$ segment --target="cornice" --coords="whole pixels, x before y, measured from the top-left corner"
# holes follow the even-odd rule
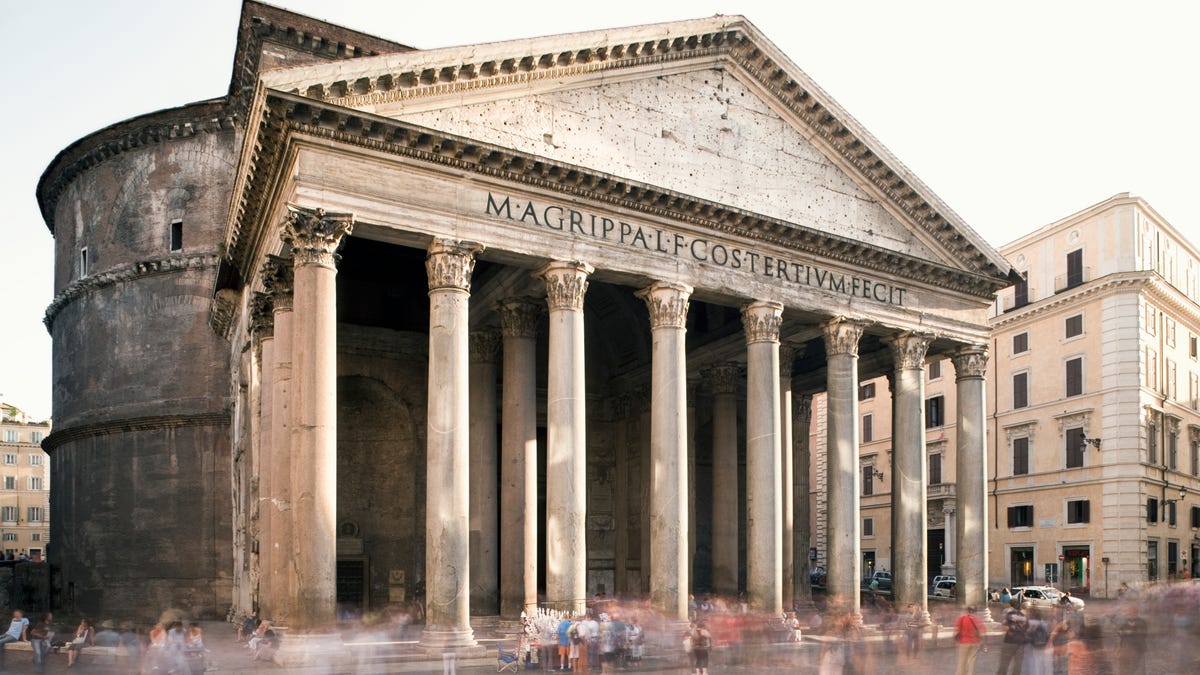
[[[112,285],[142,277],[168,273],[191,269],[200,270],[215,268],[219,265],[220,257],[215,251],[150,260],[145,260],[115,267],[109,270],[74,281],[56,295],[45,311],[43,322],[48,331],[52,330],[54,320],[64,307],[81,296]]]
[[[179,414],[150,416],[101,422],[62,429],[57,429],[43,440],[41,445],[42,449],[48,453],[67,443],[97,436],[191,426],[207,426],[228,424],[230,420],[229,411],[219,411],[188,414]]]
[[[1011,328],[1012,325],[1034,320],[1042,315],[1067,305],[1073,305],[1082,299],[1114,292],[1124,287],[1145,287],[1149,281],[1148,272],[1123,272],[1106,276],[1078,287],[1068,292],[1061,292],[1031,303],[1020,309],[1004,312],[990,319],[992,329]]]
[[[482,57],[446,49],[443,64],[423,58],[395,64],[375,64],[383,73],[356,71],[348,78],[341,69],[314,69],[310,75],[319,79],[296,87],[281,83],[280,90],[317,102],[347,108],[413,101],[424,98],[454,96],[490,88],[518,87],[542,80],[567,80],[622,69],[649,68],[686,60],[714,61],[715,57],[724,58],[807,126],[809,130],[888,200],[916,227],[971,272],[989,277],[1007,279],[1012,267],[939,200],[865,130],[782,55],[746,21],[740,19],[716,23],[711,21],[689,22],[678,25],[696,32],[610,44],[608,40],[619,39],[620,32],[580,35],[580,39],[606,40],[583,47],[559,48],[543,53],[525,54],[515,51],[518,45],[530,49],[538,46],[518,43],[506,58],[484,48]]]
[[[989,300],[1009,282],[1003,276],[969,272],[832,234],[662,188],[364,112],[320,103],[291,94],[264,90],[261,108],[251,111],[253,121],[244,143],[246,151],[234,194],[225,248],[237,269],[247,269],[255,244],[247,233],[262,227],[277,179],[263,167],[278,166],[294,136],[303,135],[439,165],[446,168],[525,185],[652,216],[689,223],[711,231],[762,242],[843,263],[849,267],[897,275],[941,289]]]
[[[60,152],[51,162],[40,178],[36,191],[42,215],[51,233],[54,234],[54,214],[59,197],[68,185],[83,172],[111,158],[128,151],[154,144],[194,137],[199,134],[229,132],[238,127],[239,118],[227,110],[225,99],[213,99],[147,114],[117,123],[81,138]]]

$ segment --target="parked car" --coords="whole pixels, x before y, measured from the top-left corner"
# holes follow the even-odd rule
[[[1054,609],[1059,607],[1063,593],[1056,588],[1048,586],[1025,586],[1011,588],[1013,598],[1019,598],[1022,608],[1036,607],[1044,609]],[[1085,602],[1077,597],[1069,596],[1070,603],[1075,610],[1084,610]]]
[[[944,579],[935,583],[933,589],[931,596],[935,599],[940,600],[951,600],[956,598],[956,580],[952,579]]]
[[[936,587],[939,582],[946,581],[956,581],[956,575],[936,575],[933,579],[930,585],[930,590],[932,595],[932,590]]]
[[[887,571],[876,571],[864,578],[861,586],[863,591],[870,591],[873,582],[878,582],[875,591],[886,594],[891,593],[893,585],[893,581],[891,573]]]

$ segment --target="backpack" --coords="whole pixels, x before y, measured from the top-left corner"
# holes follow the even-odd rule
[[[1029,642],[1034,646],[1039,647],[1043,647],[1049,642],[1049,636],[1045,622],[1039,621],[1033,628],[1029,636]]]

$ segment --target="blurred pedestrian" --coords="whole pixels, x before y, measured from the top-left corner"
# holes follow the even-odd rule
[[[921,630],[924,617],[922,607],[916,603],[910,603],[906,616],[904,652],[906,656],[913,657],[917,656],[921,650]]]
[[[694,675],[707,675],[712,642],[712,636],[703,620],[693,624],[691,631],[691,638],[692,658],[694,667],[693,671]]]
[[[981,620],[975,616],[976,607],[968,606],[964,614],[958,617],[955,624],[955,640],[957,644],[957,660],[956,675],[973,675],[978,654],[981,650],[987,652],[986,630]]]
[[[48,612],[43,614],[35,625],[27,631],[33,654],[33,661],[37,672],[41,673],[45,671],[46,658],[50,650],[53,633],[52,623],[53,615]]]
[[[1122,609],[1122,617],[1118,624],[1117,629],[1120,640],[1118,650],[1118,671],[1124,675],[1139,675],[1145,672],[1145,663],[1147,631],[1147,622],[1139,615],[1136,605],[1128,605]]]
[[[1011,675],[1021,675],[1021,670],[1024,648],[1027,641],[1026,631],[1027,625],[1027,619],[1020,609],[1020,603],[1019,599],[1014,599],[1004,613],[1002,623],[1005,629],[1005,633],[1002,644],[997,671],[997,675],[1008,675],[1011,670]]]

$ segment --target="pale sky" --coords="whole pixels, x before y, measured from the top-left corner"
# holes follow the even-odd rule
[[[1135,2],[1026,0],[1000,2],[736,0],[609,0],[597,3],[363,0],[278,0],[286,8],[420,48],[431,48],[727,14],[743,14],[995,247],[1122,191],[1142,196],[1187,237],[1200,246],[1200,163],[1200,39],[1200,2],[1141,0]],[[0,105],[0,194],[9,211],[0,223],[0,349],[0,399],[40,417],[50,416],[50,340],[40,320],[52,297],[53,242],[37,208],[34,192],[38,177],[58,151],[86,134],[135,115],[223,95],[229,82],[240,0],[0,0],[7,47],[0,71],[7,103]]]

